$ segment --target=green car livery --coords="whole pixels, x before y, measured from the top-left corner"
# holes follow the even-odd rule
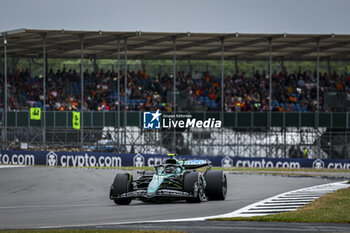
[[[145,202],[159,202],[179,200],[185,200],[188,202],[198,203],[204,200],[222,200],[226,199],[227,185],[226,175],[221,171],[214,171],[210,170],[212,166],[210,160],[177,160],[172,153],[172,157],[165,160],[163,164],[155,166],[153,172],[147,171],[137,172],[141,175],[134,181],[131,173],[125,173],[116,175],[110,189],[110,198],[118,205],[129,205],[134,198]],[[200,172],[195,169],[205,168],[204,172]]]

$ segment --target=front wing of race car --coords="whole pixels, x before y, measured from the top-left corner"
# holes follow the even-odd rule
[[[185,199],[193,197],[189,193],[181,191],[169,189],[161,189],[159,190],[158,190],[154,193],[148,193],[147,190],[137,190],[121,194],[122,195],[114,196],[112,195],[112,191],[109,198],[113,200],[118,199],[143,199],[143,200],[147,199],[151,200],[156,199]]]

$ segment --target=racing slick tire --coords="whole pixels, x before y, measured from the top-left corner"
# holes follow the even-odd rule
[[[189,194],[194,196],[185,200],[189,203],[199,203],[203,200],[205,199],[204,189],[203,180],[202,176],[197,172],[192,172],[185,174],[183,183],[185,184],[182,186],[184,187],[184,191],[189,193]]]
[[[209,200],[225,200],[227,191],[227,180],[226,176],[223,171],[217,170],[213,170],[215,171],[208,171],[205,175],[206,186],[205,190],[205,194]]]
[[[114,179],[111,190],[111,195],[114,196],[118,196],[118,195],[132,191],[132,186],[131,182],[133,178],[131,174],[126,173],[124,174],[117,174]],[[114,199],[115,204],[120,205],[128,205],[131,203],[132,199],[130,198],[125,198],[121,199]]]

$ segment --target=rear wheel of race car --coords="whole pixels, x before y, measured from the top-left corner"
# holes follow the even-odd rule
[[[223,171],[216,170],[214,171],[209,171],[205,174],[205,178],[206,184],[205,193],[209,200],[225,200],[227,191],[227,181],[226,176]]]
[[[184,191],[189,193],[189,194],[194,196],[185,200],[190,203],[198,203],[202,201],[205,197],[204,190],[203,179],[199,172],[191,172],[189,173],[187,173],[184,178]]]
[[[132,179],[132,175],[127,173],[123,174],[117,174],[114,179],[112,186],[111,192],[112,196],[117,196],[127,192],[132,191],[132,185],[131,183]],[[114,202],[119,205],[127,205],[131,203],[132,199],[130,198],[125,198],[121,199],[114,199]]]

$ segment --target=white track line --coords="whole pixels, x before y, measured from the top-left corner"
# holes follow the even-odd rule
[[[0,165],[0,168],[15,168],[24,167],[28,167],[24,165]]]
[[[31,205],[13,206],[0,206],[0,209],[9,209],[26,208],[58,208],[65,207],[63,208],[70,207],[86,207],[103,206],[110,206],[110,204],[68,204],[64,204],[60,205]]]
[[[242,217],[267,215],[269,211],[268,210],[264,211],[267,214],[262,214],[260,210],[258,211],[254,210],[257,206],[262,207],[267,206],[265,207],[270,207],[271,205],[285,207],[285,204],[289,204],[300,205],[299,207],[305,205],[327,193],[335,191],[341,189],[350,187],[349,181],[337,182],[305,188],[300,189],[280,194],[249,205],[243,208],[230,213],[219,216],[209,217],[205,219],[223,217]],[[311,193],[317,197],[310,198],[308,197],[304,199],[299,198],[294,201],[290,199],[293,195],[297,195],[302,194]]]
[[[343,181],[341,182],[337,182],[309,187],[295,190],[283,193],[263,200],[252,204],[240,209],[230,213],[219,215],[203,217],[189,218],[178,219],[162,220],[139,221],[112,223],[100,223],[78,224],[72,225],[50,226],[43,226],[39,228],[46,229],[55,228],[70,227],[74,227],[110,225],[124,225],[146,223],[178,222],[191,221],[202,221],[215,218],[236,217],[263,216],[268,214],[275,213],[277,206],[286,207],[279,212],[283,212],[292,211],[312,201],[308,199],[308,202],[296,203],[290,202],[276,203],[271,200],[283,197],[293,195],[304,194],[308,194],[312,193],[312,195],[317,194],[317,198],[327,193],[337,190],[349,187],[348,181]],[[250,209],[260,208],[264,207],[264,203],[272,203],[273,206],[270,211],[268,210],[263,210],[259,209],[254,214],[249,212]],[[294,204],[292,207],[288,206],[285,206],[285,204],[289,205]],[[266,207],[272,206],[271,204],[267,204]]]

